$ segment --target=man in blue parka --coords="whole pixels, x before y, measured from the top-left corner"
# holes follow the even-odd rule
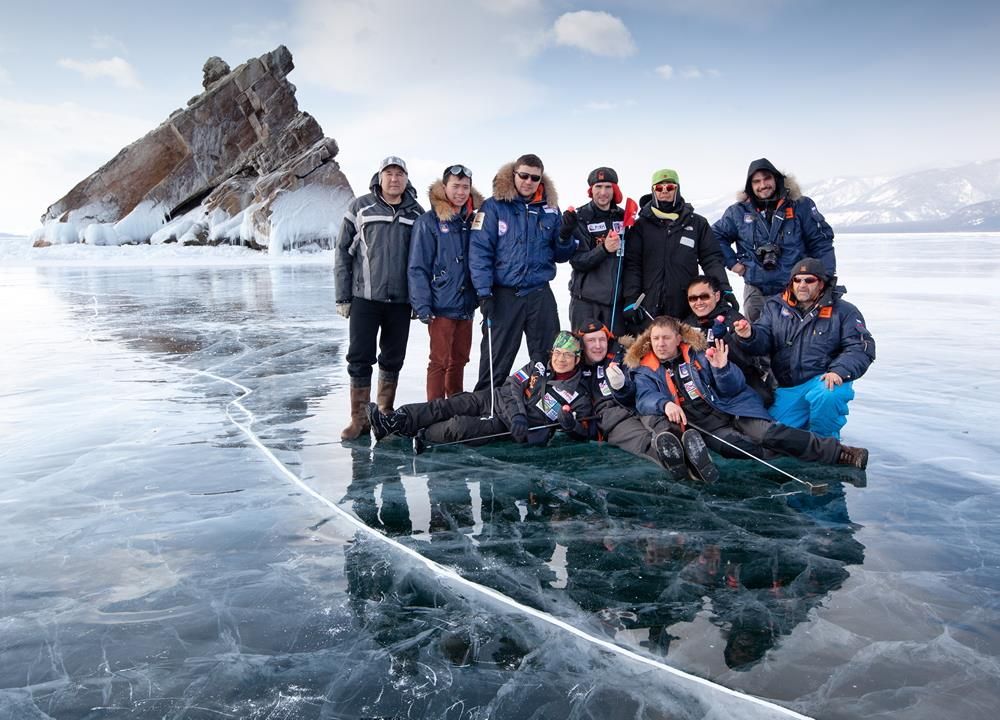
[[[559,329],[557,305],[549,283],[556,275],[556,263],[570,260],[575,246],[574,238],[560,239],[561,215],[554,186],[544,173],[542,160],[529,153],[501,167],[493,181],[493,195],[484,202],[472,225],[469,256],[470,275],[479,300],[484,323],[479,377],[475,389],[480,390],[490,386],[492,376],[494,384],[502,383],[510,372],[524,334],[532,361],[544,361]]]
[[[744,279],[743,313],[753,322],[759,315],[766,297],[779,293],[784,289],[791,269],[805,257],[816,258],[822,262],[828,276],[836,275],[836,264],[832,229],[811,199],[802,195],[794,178],[780,173],[768,159],[760,158],[749,165],[744,189],[736,203],[730,206],[712,228],[724,256],[726,267]]]
[[[469,276],[468,255],[470,228],[476,209],[482,205],[483,197],[472,187],[471,172],[465,165],[456,164],[445,169],[442,178],[429,187],[430,210],[415,221],[409,254],[408,279],[410,303],[416,316],[428,326],[430,347],[426,384],[427,401],[452,396],[463,391],[464,369],[469,360],[472,336],[472,320],[476,305],[476,295]]]
[[[862,376],[875,359],[875,343],[859,310],[853,305],[843,300],[844,288],[836,286],[836,278],[828,274],[824,264],[816,258],[806,258],[793,267],[785,293],[768,299],[758,320],[751,324],[744,320],[734,323],[735,334],[750,354],[770,356],[771,369],[778,384],[770,411],[775,420],[794,427],[806,428],[819,435],[839,438],[848,413],[848,402],[854,398],[853,381]]]

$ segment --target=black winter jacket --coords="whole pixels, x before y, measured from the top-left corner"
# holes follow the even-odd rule
[[[606,211],[602,211],[591,202],[577,210],[577,226],[573,235],[578,244],[570,262],[573,269],[569,287],[572,297],[590,302],[609,306],[613,305],[618,266],[618,257],[616,253],[609,253],[604,248],[604,239],[612,229],[622,234],[624,210],[614,204]]]

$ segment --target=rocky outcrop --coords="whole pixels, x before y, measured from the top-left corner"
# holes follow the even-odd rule
[[[232,69],[219,57],[208,58],[203,68],[203,92],[189,101],[186,108],[175,111],[164,123],[125,149],[48,208],[42,219],[43,227],[33,235],[37,244],[81,241],[96,244],[157,242],[208,243],[242,243],[276,252],[299,247],[332,247],[345,207],[354,195],[335,158],[339,148],[312,116],[298,109],[294,86],[286,78],[294,66],[290,52],[283,46]]]

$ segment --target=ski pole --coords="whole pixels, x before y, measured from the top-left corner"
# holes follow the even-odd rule
[[[507,431],[440,443],[426,443],[420,438],[419,434],[412,439],[413,449],[414,453],[418,455],[423,454],[426,450],[485,440],[494,439],[511,435],[511,430]],[[549,429],[560,426],[560,422],[555,422],[528,428],[528,432],[545,429]],[[598,415],[593,415],[577,420],[580,421],[586,421],[598,419]]]
[[[642,310],[651,321],[655,318],[644,307],[642,303],[645,297],[645,293],[641,293],[634,302],[623,308],[623,313],[629,312],[637,308]]]
[[[486,318],[485,322],[487,335],[489,359],[490,386],[491,392],[490,407],[490,411],[489,415],[486,419],[492,420],[494,417],[495,403],[494,369],[493,356],[492,333],[492,318]]]
[[[632,198],[628,198],[625,206],[622,227],[622,231],[620,234],[620,244],[617,252],[618,260],[610,324],[610,333],[617,336],[616,332],[617,310],[624,254],[625,254],[625,238],[628,229],[634,225],[638,209],[638,206]]]
[[[808,487],[812,495],[821,495],[826,493],[829,486],[825,483],[811,483],[795,476],[756,456],[751,453],[700,427],[692,422],[688,421],[687,425],[699,432],[709,436],[773,470],[778,472],[796,482]]]

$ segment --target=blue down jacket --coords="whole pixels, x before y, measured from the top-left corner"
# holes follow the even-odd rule
[[[470,242],[469,263],[473,285],[479,298],[491,295],[494,286],[512,288],[525,293],[545,285],[556,276],[556,263],[569,260],[575,248],[575,241],[571,238],[565,241],[560,240],[561,214],[557,205],[558,200],[552,181],[545,174],[535,196],[526,202],[517,192],[513,180],[514,163],[508,163],[499,170],[493,182],[493,196],[484,202],[473,223]]]
[[[782,292],[796,263],[808,256],[821,260],[830,278],[836,274],[836,262],[833,244],[834,232],[810,198],[803,196],[795,180],[780,173],[768,163],[758,161],[750,166],[747,185],[754,172],[761,169],[773,171],[778,182],[778,192],[782,194],[769,224],[750,199],[749,189],[741,193],[741,200],[730,206],[712,228],[721,248],[727,269],[741,262],[747,268],[743,277],[744,283],[757,287],[766,296]],[[781,250],[776,269],[767,272],[761,265],[755,250],[767,244],[777,245]]]
[[[681,354],[688,360],[691,371],[691,379],[708,404],[717,410],[733,416],[772,420],[759,396],[748,386],[740,369],[732,361],[720,369],[713,368],[704,353],[706,342],[700,331],[685,325],[682,334]],[[667,402],[677,402],[677,398],[670,390],[663,367],[652,351],[650,336],[652,328],[647,328],[634,342],[625,356],[625,365],[632,369],[636,390],[636,408],[640,414],[662,416]]]
[[[875,341],[866,327],[863,316],[855,306],[840,299],[845,291],[842,287],[835,287],[835,278],[812,309],[803,315],[797,307],[790,291],[767,299],[758,321],[752,324],[752,336],[745,340],[733,335],[753,355],[770,355],[772,372],[781,387],[795,386],[829,371],[835,372],[846,381],[856,380],[864,374],[875,358]]]
[[[459,320],[472,318],[476,307],[476,295],[469,276],[468,257],[470,229],[474,208],[482,205],[483,197],[474,188],[466,206],[459,212],[455,211],[445,195],[444,183],[439,179],[429,189],[430,210],[416,220],[411,240],[408,265],[409,302],[417,316],[422,318],[436,316]]]

